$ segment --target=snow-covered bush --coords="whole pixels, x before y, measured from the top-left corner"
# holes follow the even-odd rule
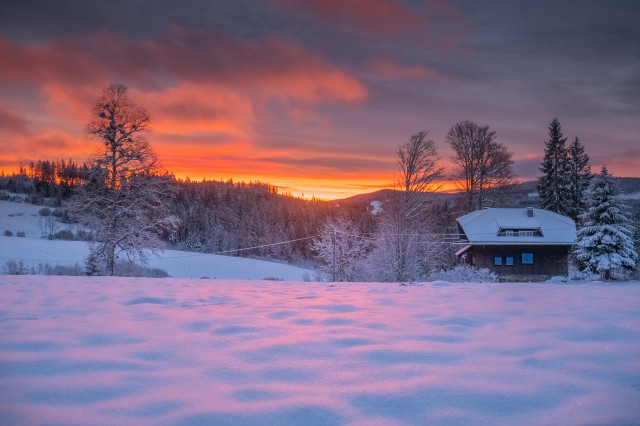
[[[62,230],[58,231],[54,234],[49,236],[49,239],[66,240],[75,240],[75,237],[72,231],[67,229]]]
[[[496,274],[485,268],[478,268],[468,265],[458,265],[452,269],[446,270],[441,270],[437,272],[432,272],[428,277],[428,281],[469,282],[497,282],[498,278]]]
[[[590,271],[586,270],[582,270],[582,271],[575,267],[571,266],[569,268],[568,274],[568,278],[571,280],[578,281],[587,280],[593,278],[594,276]]]
[[[159,268],[151,268],[141,265],[129,260],[117,260],[114,265],[114,276],[137,277],[164,278],[171,276],[164,270]],[[92,276],[108,275],[105,261],[104,260],[90,254],[85,261],[83,275]]]
[[[10,275],[25,275],[29,273],[28,268],[22,260],[17,261],[13,260],[8,260],[5,264],[3,273]]]
[[[8,229],[6,229],[3,234],[5,236],[9,236],[9,237],[14,235],[12,231]]]

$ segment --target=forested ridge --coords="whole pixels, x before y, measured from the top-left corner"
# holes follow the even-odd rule
[[[369,213],[365,203],[346,203],[341,208],[337,202],[313,199],[308,200],[279,193],[275,186],[258,182],[251,183],[227,181],[192,181],[170,177],[173,197],[166,200],[172,214],[180,220],[176,231],[163,237],[170,248],[201,252],[276,259],[304,263],[313,257],[311,239],[319,234],[321,228],[328,219],[337,215],[347,216],[359,225],[360,232],[373,232],[375,217]],[[66,210],[67,203],[77,189],[86,184],[90,169],[86,164],[77,164],[70,160],[39,160],[9,176],[0,176],[0,189],[3,199],[11,199],[10,193],[24,194],[27,202],[57,209],[57,213],[65,222],[74,220]],[[259,246],[267,246],[249,250],[244,249]]]

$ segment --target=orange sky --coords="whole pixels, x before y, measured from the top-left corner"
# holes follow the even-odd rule
[[[37,0],[27,6],[15,0],[0,5],[0,170],[8,173],[39,159],[71,158],[80,162],[87,161],[95,143],[83,133],[94,102],[104,86],[112,82],[128,85],[132,99],[151,113],[153,131],[147,137],[164,166],[180,178],[266,182],[279,187],[282,193],[332,199],[390,187],[394,179],[396,147],[414,133],[428,129],[446,166],[451,153],[443,139],[455,122],[468,119],[496,130],[498,140],[514,152],[514,169],[520,180],[536,179],[550,122],[557,116],[569,141],[579,136],[596,171],[604,162],[616,176],[637,176],[640,169],[640,102],[635,94],[640,55],[633,39],[618,38],[634,25],[632,9],[601,7],[598,2],[585,1],[580,17],[570,8],[559,5],[552,17],[536,2],[517,8],[477,8],[473,2],[437,0],[373,0],[369,2],[334,0],[268,0],[260,3],[216,0],[204,4],[188,1],[159,8],[150,3],[133,9],[123,0],[111,4],[93,3],[79,10],[74,2],[62,0],[53,8],[48,2]],[[549,40],[540,33],[555,37],[557,50],[546,49]]]

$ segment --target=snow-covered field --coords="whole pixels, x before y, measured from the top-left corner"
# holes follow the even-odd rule
[[[84,277],[0,276],[0,423],[10,425],[41,424],[153,424],[185,425],[208,424],[353,424],[640,424],[640,283],[536,284],[452,284],[440,282],[409,286],[375,283],[330,284],[294,282]]]
[[[8,260],[20,261],[21,259],[28,268],[37,268],[41,263],[57,264],[65,266],[83,265],[88,253],[88,246],[86,242],[42,239],[41,219],[37,212],[43,207],[30,204],[0,201],[0,235],[7,229],[13,233],[12,237],[0,236],[0,273]],[[282,263],[262,261],[253,259],[169,250],[157,256],[151,254],[148,267],[164,269],[171,277],[194,278],[226,278],[260,280],[265,278],[299,281],[313,276],[313,271]],[[56,230],[69,229],[76,230],[68,224],[57,223]],[[21,231],[26,234],[26,238],[14,236]]]

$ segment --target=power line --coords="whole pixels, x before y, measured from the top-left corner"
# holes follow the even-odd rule
[[[279,242],[248,247],[221,251],[210,253],[195,253],[182,255],[162,257],[155,258],[161,260],[169,259],[193,257],[209,255],[221,255],[225,254],[245,251],[281,245],[315,238],[319,237],[318,235],[305,237]],[[12,260],[18,260],[38,262],[65,263],[78,263],[78,261],[62,260],[32,259],[24,258],[0,256],[0,258]]]

